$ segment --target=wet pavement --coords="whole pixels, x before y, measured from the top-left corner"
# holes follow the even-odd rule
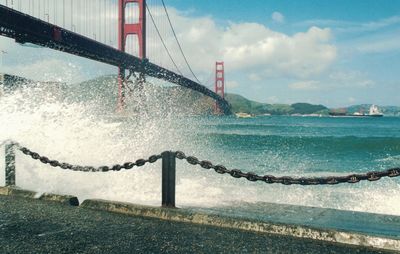
[[[367,248],[285,236],[200,225],[187,223],[166,221],[155,219],[130,216],[70,206],[54,202],[0,195],[0,253],[157,253],[299,253],[396,253],[392,252]]]

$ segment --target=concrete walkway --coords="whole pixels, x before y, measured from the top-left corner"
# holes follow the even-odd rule
[[[53,202],[14,196],[0,196],[0,253],[158,253],[296,253],[396,253],[392,251],[386,251],[374,249],[285,236],[209,226],[124,215],[102,211],[99,211]]]

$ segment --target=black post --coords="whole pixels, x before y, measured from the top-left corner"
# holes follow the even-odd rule
[[[176,160],[175,155],[172,151],[167,151],[162,153],[162,207],[167,207],[174,208],[175,206],[175,187],[176,167]]]
[[[5,145],[5,185],[8,186],[15,186],[15,149],[15,145],[12,143]]]

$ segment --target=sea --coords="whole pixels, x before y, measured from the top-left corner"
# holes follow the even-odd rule
[[[70,164],[97,166],[120,164],[143,158],[169,150],[183,152],[188,155],[233,169],[265,175],[303,177],[341,175],[383,170],[400,166],[400,118],[385,116],[380,118],[364,117],[257,116],[252,118],[237,118],[233,116],[199,116],[179,114],[179,102],[175,110],[164,106],[161,99],[145,109],[123,114],[99,112],[101,101],[73,102],[62,99],[38,87],[22,89],[0,97],[0,141],[13,140],[44,156]],[[274,203],[329,208],[385,214],[400,215],[400,178],[385,178],[373,182],[365,181],[354,184],[343,184],[323,186],[307,186],[270,184],[239,179],[177,160],[176,203],[178,207],[216,208],[225,206],[250,207],[255,204]],[[76,195],[80,199],[97,198],[148,205],[161,205],[161,161],[138,168],[116,172],[97,173],[73,172],[49,166],[17,152],[16,169],[17,186],[40,193],[47,192]],[[4,146],[0,153],[0,160],[4,162]],[[4,173],[0,173],[0,185],[4,184]],[[0,163],[0,172],[4,172],[4,163]]]

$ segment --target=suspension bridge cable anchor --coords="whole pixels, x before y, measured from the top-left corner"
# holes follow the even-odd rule
[[[15,178],[16,180],[15,173],[16,175],[15,166],[15,152],[16,144],[12,142],[5,144],[5,186],[15,186],[16,182]]]
[[[166,151],[161,154],[162,158],[162,207],[173,208],[175,208],[175,190],[176,168],[176,157],[174,152],[170,151]]]

